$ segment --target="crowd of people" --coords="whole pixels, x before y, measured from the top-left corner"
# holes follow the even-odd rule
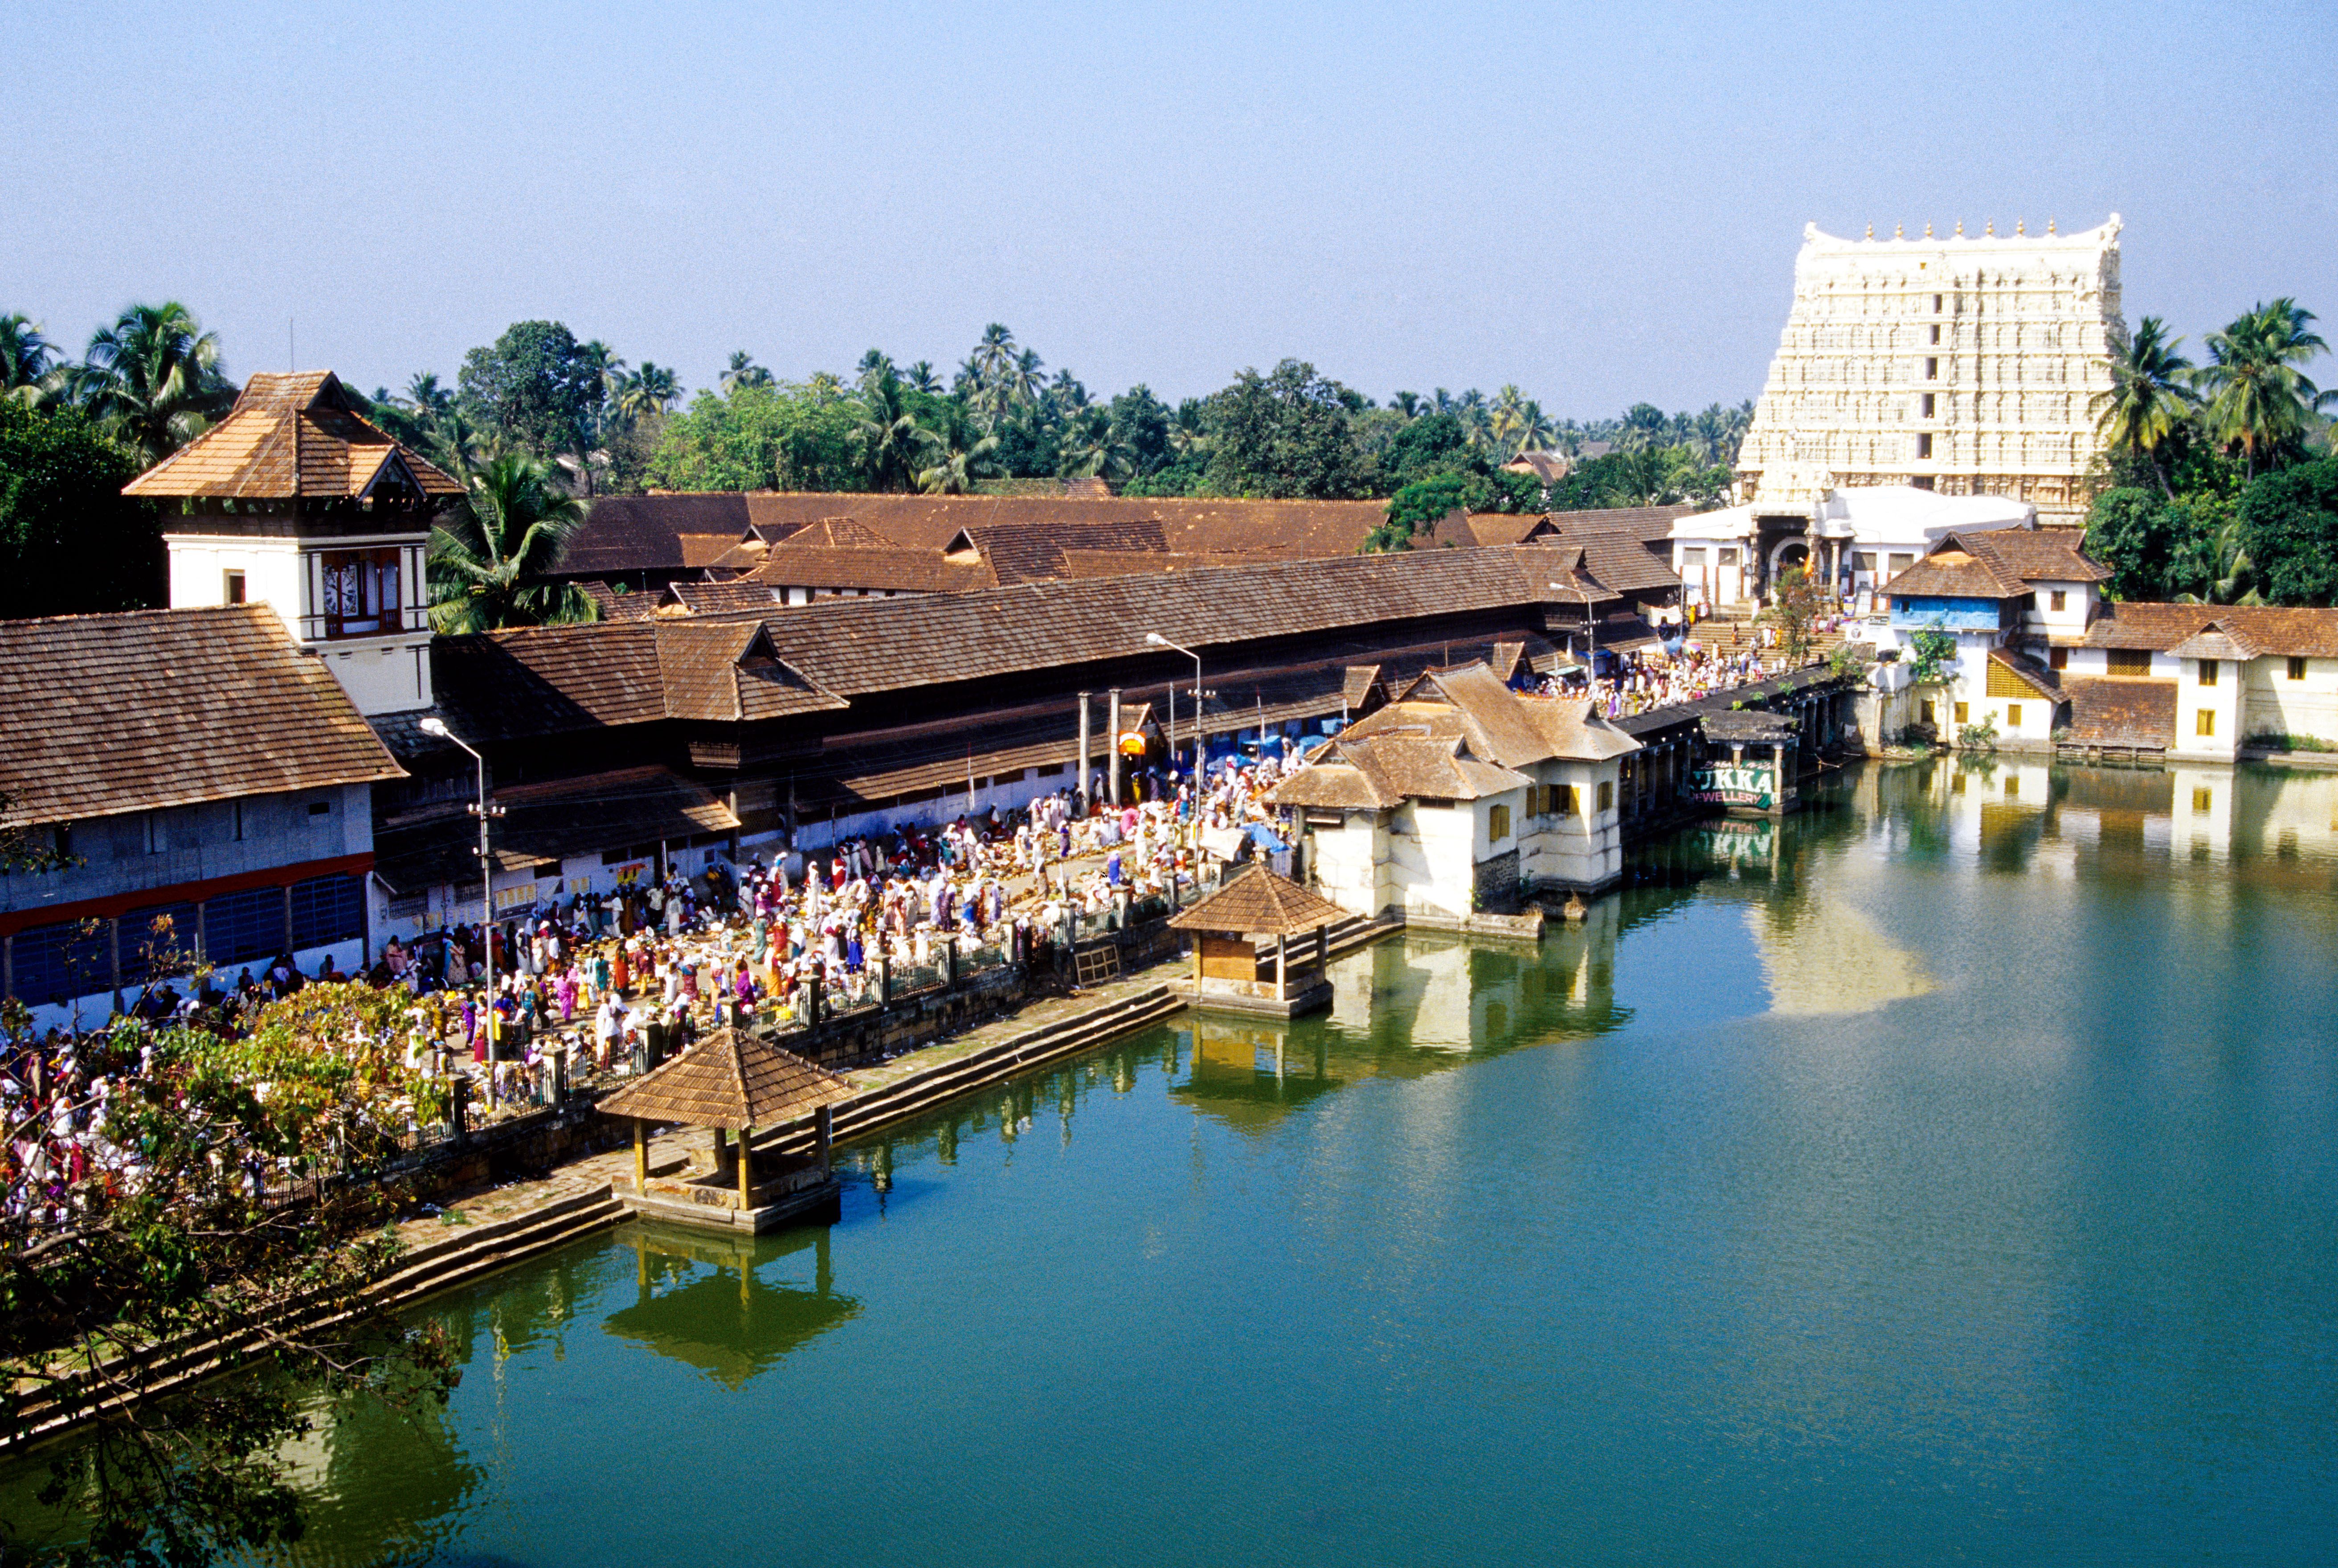
[[[226,981],[216,972],[149,986],[132,1002],[129,1017],[90,1031],[18,1031],[0,1052],[0,1096],[7,1119],[6,1201],[20,1211],[121,1154],[104,1140],[106,1099],[124,1075],[144,1071],[156,1026],[175,1023],[233,1036],[269,1002],[316,981],[359,979],[405,993],[403,1058],[408,1069],[467,1079],[470,1103],[486,1116],[548,1101],[562,1082],[640,1069],[719,1024],[795,1022],[817,996],[823,1012],[870,1004],[887,982],[897,994],[1012,956],[1042,956],[1073,926],[1191,898],[1204,876],[1203,835],[1262,825],[1273,839],[1277,815],[1264,799],[1283,769],[1272,758],[1256,766],[1223,762],[1201,779],[1135,771],[1123,806],[1102,805],[1103,774],[1089,779],[1094,808],[1084,810],[1068,785],[1017,810],[962,814],[937,831],[913,826],[850,838],[810,852],[750,853],[742,865],[715,857],[693,873],[556,900],[493,926],[454,925],[385,944],[363,975],[344,975],[329,957],[307,975],[285,954]]]

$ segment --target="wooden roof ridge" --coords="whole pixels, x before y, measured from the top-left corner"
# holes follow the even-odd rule
[[[423,495],[446,497],[463,493],[461,485],[360,414],[333,372],[254,373],[227,414],[172,455],[130,481],[123,494],[148,497],[221,496],[274,498],[326,495],[342,498],[367,495],[392,464]],[[313,476],[304,471],[304,460],[313,461],[319,472]]]
[[[1288,936],[1311,931],[1349,919],[1348,912],[1262,864],[1254,864],[1223,885],[1219,890],[1170,919],[1173,928],[1213,932]]]
[[[854,1093],[850,1082],[751,1033],[725,1026],[711,1031],[671,1061],[600,1102],[602,1112],[649,1121],[735,1129],[771,1125],[848,1098]]]

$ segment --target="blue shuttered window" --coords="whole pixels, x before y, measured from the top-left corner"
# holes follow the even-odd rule
[[[257,888],[213,898],[204,907],[205,956],[211,965],[221,967],[275,956],[286,947],[285,890],[280,887]]]
[[[291,890],[292,946],[296,952],[362,937],[365,931],[364,880],[361,877],[342,875],[312,878],[294,885]]]
[[[110,924],[98,920],[93,931],[85,931],[81,922],[64,923],[19,931],[13,940],[13,995],[28,1005],[42,1005],[111,990]]]

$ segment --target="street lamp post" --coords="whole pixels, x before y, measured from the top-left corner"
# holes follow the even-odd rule
[[[474,758],[477,768],[477,801],[468,808],[479,820],[479,845],[476,851],[482,866],[482,941],[490,1059],[494,1057],[494,1043],[497,1031],[494,1005],[496,983],[492,931],[494,924],[489,831],[491,819],[505,815],[505,808],[488,803],[484,755],[452,732],[441,719],[432,716],[424,718],[418,725],[422,731],[457,745]]]
[[[1201,715],[1203,701],[1203,674],[1201,656],[1193,651],[1172,642],[1157,632],[1148,632],[1143,640],[1149,645],[1170,649],[1192,658],[1195,664],[1195,680],[1194,688],[1194,776],[1197,785],[1203,769],[1203,747]],[[1172,725],[1172,756],[1174,763],[1174,716]]]

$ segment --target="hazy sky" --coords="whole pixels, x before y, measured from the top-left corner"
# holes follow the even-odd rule
[[[2122,212],[2127,315],[2162,314],[2192,339],[2257,299],[2288,292],[2338,324],[2338,4],[1498,5],[66,5],[12,0],[0,14],[11,79],[0,122],[0,306],[31,314],[72,348],[130,300],[177,297],[222,335],[231,373],[283,367],[291,317],[300,358],[368,388],[457,363],[514,319],[547,316],[704,386],[738,347],[785,376],[850,368],[867,347],[951,368],[992,319],[1103,394],[1141,380],[1173,400],[1293,355],[1370,394],[1518,382],[1556,416],[1602,416],[1642,397],[1675,409],[1755,395],[1784,317],[1803,223],[1842,232],[2055,217],[2067,230]]]

